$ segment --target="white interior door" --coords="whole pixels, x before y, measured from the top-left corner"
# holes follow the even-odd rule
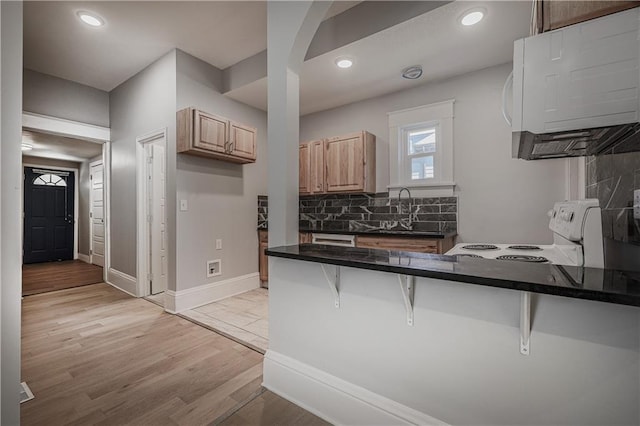
[[[149,227],[149,244],[150,250],[149,257],[151,290],[151,294],[156,294],[167,290],[167,255],[166,242],[165,185],[165,155],[164,140],[159,140],[148,144],[146,148],[148,169],[149,169],[148,206],[150,214]]]
[[[104,167],[102,162],[95,162],[90,164],[90,221],[91,227],[90,231],[91,235],[90,260],[92,264],[104,266],[105,252],[105,246],[104,193]]]

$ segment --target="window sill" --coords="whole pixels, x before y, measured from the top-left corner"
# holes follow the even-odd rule
[[[396,194],[402,188],[407,188],[411,190],[413,196],[426,197],[445,197],[454,195],[455,182],[435,182],[433,183],[407,184],[398,184],[388,185],[387,188],[389,191],[391,197],[394,192]]]

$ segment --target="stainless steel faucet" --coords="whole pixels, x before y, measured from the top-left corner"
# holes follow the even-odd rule
[[[401,195],[403,191],[407,191],[409,199],[408,214],[408,229],[412,231],[412,198],[410,190],[406,187],[404,187],[399,190],[398,197],[398,204],[397,211],[398,209],[398,214],[402,214],[401,203]]]

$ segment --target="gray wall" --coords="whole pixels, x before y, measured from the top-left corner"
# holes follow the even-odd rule
[[[109,96],[107,92],[74,82],[24,68],[23,93],[23,111],[30,112],[101,126],[109,127]]]
[[[0,84],[0,194],[0,282],[0,425],[19,425],[20,421],[19,393],[20,379],[21,289],[22,285],[21,268],[21,184],[21,156],[22,72],[22,37],[23,7],[22,2],[4,2],[0,3]]]
[[[366,130],[376,135],[377,191],[384,192],[389,182],[388,112],[423,105],[455,98],[454,111],[454,179],[457,185],[455,193],[459,196],[458,242],[529,243],[550,243],[552,238],[548,228],[546,212],[557,201],[565,198],[565,160],[546,160],[527,162],[511,158],[511,133],[501,115],[501,93],[504,82],[511,68],[510,63],[490,68],[439,82],[429,83],[415,88],[359,102],[330,110],[303,116],[300,122],[300,140],[310,140],[360,130]]]
[[[111,128],[111,267],[130,276],[136,277],[136,223],[137,219],[136,176],[136,138],[167,127],[167,219],[169,271],[168,284],[170,290],[175,288],[175,254],[172,253],[175,246],[175,147],[176,63],[175,50],[167,54],[110,92],[109,104],[110,108]]]
[[[32,164],[52,167],[75,168],[80,168],[80,163],[72,161],[61,160],[23,155],[22,158],[22,164]]]
[[[79,163],[68,161],[22,155],[22,160],[23,164],[32,164],[53,167],[74,168],[78,169],[78,216],[76,219],[78,222],[78,253],[82,254],[89,255],[90,240],[89,227],[89,189],[90,187],[88,162]]]
[[[519,353],[519,320],[520,292],[427,278],[416,278],[414,305],[414,326],[408,326],[402,297],[394,274],[341,267],[340,308],[335,308],[324,276],[317,264],[271,257],[269,299],[269,350],[265,359],[265,388],[276,382],[268,375],[270,352],[278,353],[453,425],[636,425],[640,423],[639,412],[640,309],[634,307],[555,296],[534,294],[530,355],[524,356]],[[305,390],[291,395],[314,410],[325,401],[299,382],[293,381],[283,385]],[[330,405],[323,415],[337,414]]]
[[[265,194],[267,187],[267,132],[266,113],[225,97],[221,93],[221,71],[202,61],[178,50],[177,55],[177,109],[195,107],[210,113],[226,117],[257,128],[257,162],[252,164],[240,165],[209,159],[180,154],[177,160],[177,199],[187,199],[189,211],[177,213],[177,273],[178,291],[212,282],[258,272],[258,248],[255,207],[258,194]],[[206,277],[206,260],[221,259],[223,275],[212,279]],[[215,250],[215,239],[223,239],[223,250]]]

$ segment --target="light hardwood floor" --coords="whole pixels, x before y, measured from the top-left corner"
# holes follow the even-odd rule
[[[103,280],[103,268],[99,266],[86,263],[79,260],[71,260],[69,261],[40,263],[23,265],[22,269],[23,273],[23,288],[22,292],[23,296],[36,294],[102,282]]]
[[[291,425],[322,426],[330,424],[310,413],[271,392],[267,391],[254,399],[231,416],[220,423],[222,426],[240,426],[263,425],[280,425],[287,424]]]
[[[33,296],[23,300],[22,379],[26,380],[36,398],[21,405],[22,425],[85,424],[122,425],[127,424],[177,424],[192,425],[207,424],[237,408],[261,392],[262,356],[254,351],[181,318],[165,313],[162,309],[143,300],[133,298],[105,284],[94,285]]]
[[[164,312],[162,308],[144,300],[131,297],[106,284],[96,284],[88,286],[36,295],[23,299],[22,350],[22,380],[26,381],[35,395],[34,399],[21,405],[22,425],[200,425],[224,423],[230,425],[322,425],[326,423],[299,407],[262,388],[262,355],[220,335],[179,317]]]

